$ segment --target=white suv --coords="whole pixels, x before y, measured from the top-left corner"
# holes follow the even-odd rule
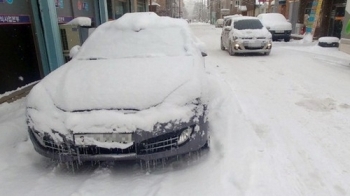
[[[262,13],[264,14],[260,14],[257,16],[261,21],[265,27],[269,30],[272,35],[272,38],[275,42],[275,40],[284,39],[285,42],[289,42],[291,37],[292,27],[291,23],[287,21],[285,17],[282,14],[278,13]]]
[[[228,19],[225,23],[223,29],[221,36],[221,49],[223,50],[228,49],[229,54],[232,56],[238,53],[264,53],[265,55],[269,55],[272,47],[272,39],[271,41],[272,36],[269,32],[262,24],[258,18],[254,17],[244,16],[236,17]]]

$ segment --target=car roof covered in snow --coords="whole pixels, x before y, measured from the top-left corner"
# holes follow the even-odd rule
[[[107,22],[99,26],[88,38],[80,49],[78,53],[74,58],[82,59],[97,58],[103,59],[120,58],[155,56],[174,56],[189,55],[193,53],[193,43],[196,42],[187,22],[183,19],[176,19],[168,17],[161,17],[152,12],[144,12],[142,13],[129,13],[125,14],[120,18],[116,20]]]
[[[258,17],[259,18],[263,20],[270,21],[286,21],[286,19],[282,14],[278,13],[261,13],[263,14],[259,14]]]
[[[260,20],[256,17],[250,16],[238,16],[240,17],[236,17],[232,18],[233,21],[248,20]]]

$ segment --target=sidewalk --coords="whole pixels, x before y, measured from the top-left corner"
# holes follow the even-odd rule
[[[0,95],[0,104],[5,103],[5,102],[10,103],[15,101],[26,96],[34,86],[34,85],[38,83],[38,81],[36,82],[34,82],[25,86],[21,87],[16,90],[4,93],[3,95]]]
[[[296,34],[291,34],[291,38],[297,40],[303,39],[304,37],[304,35]]]

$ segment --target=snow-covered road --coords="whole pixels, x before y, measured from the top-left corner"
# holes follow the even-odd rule
[[[148,174],[135,163],[117,163],[98,166],[85,165],[80,170],[73,173],[37,154],[27,136],[25,121],[25,99],[9,104],[0,104],[0,195],[70,195],[74,196],[87,195],[240,195],[258,196],[273,195],[279,196],[312,195],[323,196],[338,195],[350,195],[350,56],[341,52],[334,48],[320,48],[313,43],[305,45],[296,40],[289,43],[275,42],[270,56],[259,56],[255,55],[230,57],[226,51],[221,51],[219,42],[221,30],[205,24],[201,25],[193,24],[192,28],[194,32],[207,46],[206,68],[212,82],[208,88],[215,89],[213,100],[210,106],[210,115],[212,130],[211,151],[200,157],[194,155],[189,162],[183,160],[182,165],[172,164],[162,168],[158,168]]]

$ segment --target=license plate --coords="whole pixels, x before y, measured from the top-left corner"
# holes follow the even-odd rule
[[[261,43],[259,42],[254,42],[252,43],[248,43],[248,46],[251,47],[261,47]]]
[[[94,145],[96,142],[101,143],[118,143],[125,144],[132,143],[133,141],[132,134],[130,133],[83,133],[79,134],[74,134],[74,141],[77,146],[85,146]]]
[[[282,30],[276,30],[275,33],[284,33],[284,31]]]

